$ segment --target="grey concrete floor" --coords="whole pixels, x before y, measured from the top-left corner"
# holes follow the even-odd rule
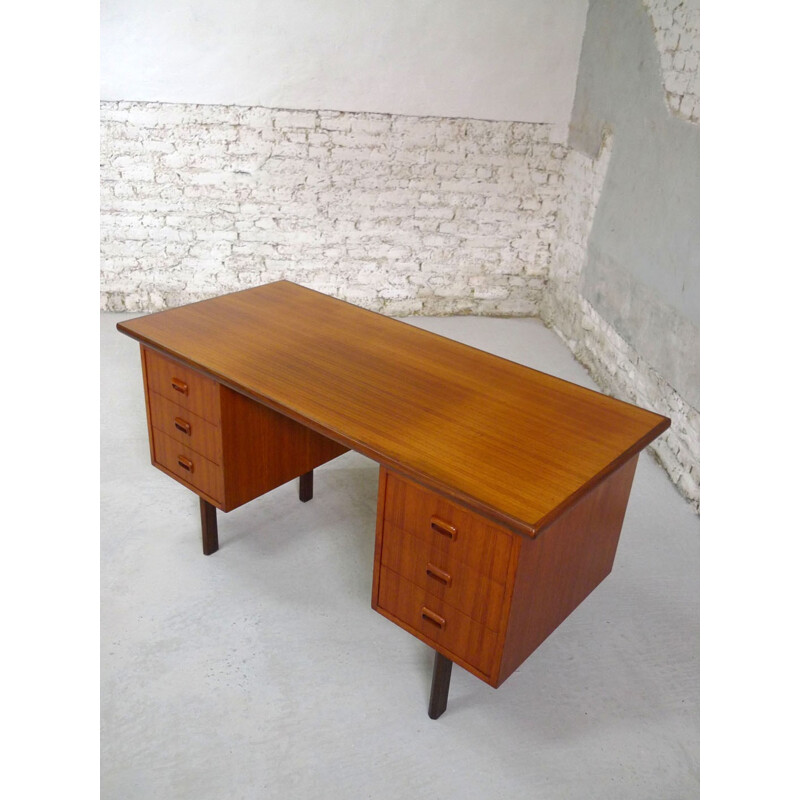
[[[228,514],[219,513],[220,551],[208,558],[201,553],[197,497],[150,466],[138,345],[115,330],[115,322],[138,315],[102,314],[101,319],[101,692],[102,797],[108,800],[315,798],[422,798],[686,799],[699,795],[699,520],[649,454],[641,455],[613,572],[497,691],[455,666],[447,712],[436,722],[426,716],[433,651],[370,609],[378,465],[352,452],[316,471],[314,501],[301,504],[294,481]],[[455,317],[408,322],[592,388],[593,383],[556,335],[536,320]]]

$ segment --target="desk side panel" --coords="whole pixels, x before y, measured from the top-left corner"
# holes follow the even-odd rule
[[[634,456],[582,498],[534,539],[522,538],[514,584],[514,590],[497,686],[510,676],[528,657],[606,577],[612,569],[638,457]]]
[[[346,447],[298,423],[293,420],[222,385],[221,390],[221,403],[223,443],[223,460],[225,472],[225,501],[223,510],[229,511],[275,488],[316,468],[347,451]]]
[[[150,403],[147,368],[146,349],[144,345],[140,343],[140,355],[142,367],[142,371],[143,387],[146,413],[151,463],[153,466],[157,466],[155,458],[155,451],[153,439],[153,422]]]
[[[379,471],[379,488],[377,505],[376,530],[373,571],[372,597],[371,600],[372,608],[378,611],[378,604],[380,577],[381,558],[382,554],[385,508],[387,480],[387,471],[382,464]]]

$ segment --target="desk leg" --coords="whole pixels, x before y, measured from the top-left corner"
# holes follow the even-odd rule
[[[453,662],[449,659],[436,651],[431,685],[431,689],[428,714],[431,719],[438,719],[446,710],[448,698],[450,681]]]
[[[314,474],[312,470],[300,476],[299,481],[299,501],[306,502],[312,499],[313,495],[313,480]]]
[[[216,510],[215,506],[200,497],[200,509],[203,551],[204,555],[211,555],[219,549]]]

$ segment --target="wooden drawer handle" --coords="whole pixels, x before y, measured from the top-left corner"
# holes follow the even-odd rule
[[[184,395],[188,395],[189,388],[187,384],[183,381],[177,378],[172,377],[171,380],[171,384],[174,390]]]
[[[456,527],[446,522],[435,516],[431,517],[431,528],[438,533],[443,535],[454,541],[457,539],[457,531]]]
[[[191,436],[191,424],[179,417],[176,417],[174,421],[175,427],[180,431],[187,435],[187,436]]]
[[[432,623],[440,629],[444,629],[447,621],[442,617],[436,614],[425,607],[423,607],[421,613],[422,618]]]
[[[440,582],[446,586],[449,586],[451,582],[451,575],[428,562],[426,569],[426,574],[430,577]]]
[[[179,455],[177,459],[179,466],[191,473],[193,470],[193,462],[185,456]]]

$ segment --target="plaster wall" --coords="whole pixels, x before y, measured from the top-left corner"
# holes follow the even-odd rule
[[[602,0],[590,5],[570,132],[570,144],[586,154],[597,154],[603,127],[614,132],[614,148],[590,236],[582,293],[625,339],[649,360],[693,405],[699,407],[699,127],[672,116],[663,99],[660,59],[649,15],[642,4],[628,0]]]
[[[502,4],[468,0],[335,0],[225,0],[105,0],[101,5],[101,98],[105,100],[150,101],[387,113],[567,124],[571,109],[588,0],[503,0]]]
[[[672,428],[653,447],[682,492],[696,504],[699,500],[699,125],[678,117],[665,100],[661,56],[654,24],[645,4],[632,0],[593,0],[589,8],[564,171],[564,183],[546,289],[543,295],[542,315],[564,338],[605,390],[671,416]]]

